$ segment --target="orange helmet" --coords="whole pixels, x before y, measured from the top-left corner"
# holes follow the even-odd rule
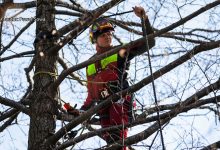
[[[109,20],[102,18],[97,19],[93,24],[92,24],[90,28],[89,35],[90,40],[92,43],[93,45],[96,41],[97,37],[103,33],[111,31],[114,31],[114,26]]]

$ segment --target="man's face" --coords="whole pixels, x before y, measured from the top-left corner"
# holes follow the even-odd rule
[[[106,47],[106,48],[111,46],[112,40],[112,33],[110,32],[107,32],[103,33],[97,37],[97,39],[96,44],[100,47]]]

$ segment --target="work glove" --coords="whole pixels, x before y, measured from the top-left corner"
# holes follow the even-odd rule
[[[69,114],[76,116],[78,116],[84,113],[86,111],[83,110],[75,109],[77,105],[76,104],[73,108],[69,103],[65,103],[64,106],[64,107],[67,111]]]

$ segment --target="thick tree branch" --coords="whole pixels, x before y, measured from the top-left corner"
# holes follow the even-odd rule
[[[32,8],[36,6],[36,1],[30,1],[32,2],[18,3],[14,3],[11,5],[9,5],[11,6],[7,8],[10,9],[23,9]]]
[[[213,49],[219,47],[220,41],[215,41],[217,42],[209,42],[196,46],[190,51],[176,60],[170,63],[166,66],[157,71],[153,74],[154,78],[156,79],[166,73],[190,59],[195,55],[203,51],[205,51]],[[70,74],[75,71],[83,68],[93,63],[98,60],[100,60],[106,57],[118,52],[120,49],[125,48],[131,47],[137,43],[144,40],[144,38],[141,38],[139,39],[124,45],[118,47],[108,51],[100,55],[98,55],[90,59],[72,67],[66,70],[62,71],[62,72],[55,83],[54,82],[53,88],[57,88],[62,81]],[[150,77],[146,78],[144,79],[150,81],[147,83],[150,83],[151,79]]]
[[[17,113],[16,113],[9,118],[0,128],[0,132],[3,132],[4,130],[5,129],[12,124],[12,123],[17,117],[19,113],[18,111]]]
[[[0,117],[0,121],[2,121],[10,117],[19,112],[20,111],[14,108],[12,108],[12,109],[4,113],[1,113]]]
[[[15,108],[25,113],[25,114],[29,114],[29,109],[23,105],[21,103],[17,102],[14,101],[0,96],[0,103],[7,106]]]
[[[83,13],[86,13],[88,11],[86,10],[79,5],[76,5],[70,4],[61,0],[57,0],[55,5],[58,6],[67,8],[73,10]]]
[[[80,17],[83,15],[81,13],[77,13],[68,11],[60,10],[56,10],[55,13],[59,15],[66,15],[73,16]]]
[[[160,123],[156,122],[145,130],[135,135],[129,137],[124,140],[124,142],[122,141],[115,141],[117,142],[114,142],[118,144],[113,144],[109,146],[108,145],[101,148],[95,149],[98,150],[102,150],[104,148],[106,150],[115,150],[119,148],[122,148],[125,144],[126,146],[131,145],[143,140],[146,139],[159,129],[159,124]],[[160,120],[161,127],[162,126],[171,120],[173,118],[168,118],[170,117],[167,118]]]
[[[92,137],[98,135],[102,135],[100,134],[106,131],[112,131],[120,129],[122,129],[123,126],[121,125],[117,125],[119,126],[113,126],[106,128],[102,128],[91,132],[85,133],[73,139],[71,139],[63,143],[55,149],[57,150],[61,150],[75,144],[84,140]],[[149,108],[147,111],[147,116],[144,115],[140,115],[138,120],[130,124],[124,126],[127,127],[131,127],[145,123],[149,123],[155,121],[157,121],[157,118],[154,116],[146,118],[150,113],[151,114],[156,113],[157,109],[158,108],[152,107],[154,108]],[[220,96],[216,96],[218,97],[214,97],[206,99],[202,99],[191,104],[186,107],[181,113],[187,110],[189,110],[200,107],[200,106],[212,103],[216,103],[216,99],[219,103],[220,101]],[[183,102],[179,102],[179,103],[164,105],[162,105],[158,106],[160,111],[169,110],[173,110],[181,106]],[[166,114],[165,118],[170,116]],[[143,122],[139,120],[141,120],[146,120]]]
[[[202,150],[216,150],[220,148],[220,141],[218,141],[216,142],[211,144],[201,149]]]
[[[184,63],[185,62],[190,59],[197,54],[203,51],[207,51],[212,49],[217,48],[219,47],[220,41],[215,41],[217,42],[210,42],[202,44],[199,45],[194,47],[193,49],[182,56],[174,61],[170,63],[166,66],[153,73],[153,75],[155,80],[166,73],[170,71],[176,67]],[[150,75],[142,80],[144,82],[140,82],[130,88],[129,92],[134,90],[133,89],[133,88],[136,89],[137,87],[138,91],[140,86],[140,88],[152,82],[152,78]]]
[[[177,27],[185,23],[195,17],[212,8],[220,4],[220,1],[218,0],[217,0],[213,2],[208,4],[207,5],[203,7],[191,14],[172,24],[169,26],[159,30],[159,31],[154,34],[154,37],[156,37],[163,34],[163,33],[167,33],[168,31],[172,30]]]
[[[153,107],[146,109],[144,113],[142,114],[145,115],[143,114],[149,115],[155,113],[157,110],[158,109],[161,111],[167,110],[171,110],[177,107],[178,106],[180,106],[182,102],[180,103],[171,104],[163,105],[159,105],[157,109],[157,107]],[[211,103],[216,103],[217,100],[219,103],[220,99],[220,95],[215,97],[205,99],[201,99],[201,100],[196,102],[196,105],[200,106]],[[208,109],[207,107],[203,107],[201,108]],[[139,115],[139,117],[144,118],[140,116],[143,116],[141,115]]]
[[[196,40],[184,37],[177,36],[171,35],[168,34],[170,33],[166,33],[160,36],[161,37],[169,38],[182,41],[185,41],[196,44],[201,44],[206,42],[207,41]]]
[[[175,36],[177,34],[168,32],[166,33],[165,33],[161,35],[157,36],[160,37],[165,37],[174,39],[178,40],[185,41],[197,44],[201,44],[205,42],[206,41],[202,41],[190,39],[185,37]],[[122,24],[121,21],[117,21],[113,19],[110,20],[115,23],[117,25],[123,29],[124,29],[135,34],[139,35],[143,35],[142,32],[138,31],[128,27],[128,26],[125,25],[127,24]],[[155,30],[158,31],[160,30]]]
[[[183,63],[188,60],[194,55],[202,51],[218,47],[220,41],[216,42],[212,42],[204,44],[197,46],[192,50],[178,59],[173,62],[172,62],[163,68],[159,70],[154,73],[154,78],[156,79],[164,74],[168,72],[177,66]],[[105,101],[100,104],[92,110],[87,111],[87,112],[80,117],[79,117],[75,119],[66,126],[65,129],[62,129],[58,131],[55,135],[57,137],[52,137],[51,140],[57,139],[55,140],[57,140],[65,134],[66,130],[68,131],[75,127],[77,124],[82,122],[93,115],[95,113],[102,107],[101,105],[107,106],[109,105],[111,100],[114,100],[117,99],[117,95],[113,95],[112,98],[112,99],[109,98]],[[138,90],[151,82],[151,76],[149,76],[138,83],[134,85],[128,89],[124,91],[122,91],[119,95],[128,93],[132,93]],[[187,100],[185,101],[187,102],[191,100],[199,97],[204,97],[202,96],[207,95],[207,90],[209,89],[211,91],[215,89],[217,85],[213,84],[215,85],[210,85],[208,89],[205,89],[201,92],[199,96],[197,95],[194,95]],[[170,112],[169,114],[166,113],[162,115],[160,117],[162,120],[164,117],[171,116]],[[156,118],[154,117],[150,119],[156,120]],[[171,112],[175,114],[177,113],[175,112]],[[218,84],[219,84],[219,82],[215,83]]]
[[[75,127],[80,123],[84,121],[95,113],[101,108],[105,107],[109,105],[111,101],[114,101],[118,99],[120,95],[124,95],[128,93],[132,93],[140,89],[150,83],[151,83],[152,79],[152,77],[150,76],[146,78],[145,78],[136,84],[125,90],[115,94],[110,97],[106,100],[101,103],[92,109],[93,110],[90,109],[84,114],[82,116],[78,117],[65,126],[65,128],[61,128],[55,135],[49,138],[47,142],[50,143],[51,143],[55,142],[65,134],[65,132],[70,130]],[[154,75],[154,79],[156,79],[177,66],[183,63],[194,55],[202,51],[209,49],[215,48],[219,46],[220,41],[216,42],[212,42],[204,44],[197,46],[191,51],[181,57],[173,62],[172,62],[165,67],[157,71],[152,75]],[[212,84],[206,89],[201,92],[199,92],[195,95],[192,96],[183,103],[188,103],[192,101],[191,99],[200,98],[208,94],[208,92],[212,91],[219,88],[219,81],[218,81],[214,84]],[[161,114],[160,118],[163,119],[162,116],[167,115],[166,113],[162,115]],[[171,112],[174,113],[176,112]]]
[[[179,103],[179,106],[176,106],[175,109],[161,115],[160,116],[161,121],[161,125],[163,125],[167,123],[173,118],[179,114],[183,112],[186,112],[192,109],[192,108],[196,108],[199,106],[198,99],[207,95],[215,90],[220,89],[220,80],[218,80],[218,81],[204,88],[188,98],[182,102]],[[152,134],[159,129],[159,127],[158,123],[156,123],[147,129],[142,132],[135,135],[127,138],[124,142],[125,145],[130,145],[138,142],[143,140],[147,138]],[[108,146],[110,147],[105,149],[107,150],[113,150],[122,147],[122,141],[115,142],[120,144],[115,144]],[[150,117],[150,118],[155,120],[156,122],[157,116],[152,116],[154,117]],[[216,98],[211,98],[212,102],[216,102]],[[143,119],[143,122],[141,123],[148,123],[145,121],[149,119],[148,117],[147,119]],[[207,100],[210,101],[210,99]],[[156,129],[154,128],[155,126],[156,128]],[[138,120],[137,122],[139,122]],[[201,103],[200,104],[201,106]]]
[[[24,52],[13,55],[1,58],[0,57],[0,62],[7,61],[5,60],[10,60],[14,58],[18,58],[27,57],[33,57],[28,55],[35,54],[35,51],[27,51],[25,52]],[[26,56],[27,55],[29,56]]]
[[[56,142],[57,141],[69,131],[73,128],[77,126],[79,124],[91,117],[93,114],[97,113],[100,109],[105,107],[109,105],[110,105],[111,101],[112,100],[116,100],[120,98],[120,96],[116,94],[113,95],[95,107],[91,109],[90,109],[83,114],[78,117],[74,119],[64,127],[59,130],[52,136],[48,138],[45,142],[45,144],[49,144],[49,145]]]

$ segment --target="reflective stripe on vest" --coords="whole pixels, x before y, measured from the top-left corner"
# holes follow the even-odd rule
[[[107,65],[113,62],[116,62],[117,60],[118,54],[114,54],[101,60],[101,68],[104,69],[105,69]],[[88,76],[93,75],[96,73],[96,69],[95,64],[90,64],[87,68],[87,72]]]

